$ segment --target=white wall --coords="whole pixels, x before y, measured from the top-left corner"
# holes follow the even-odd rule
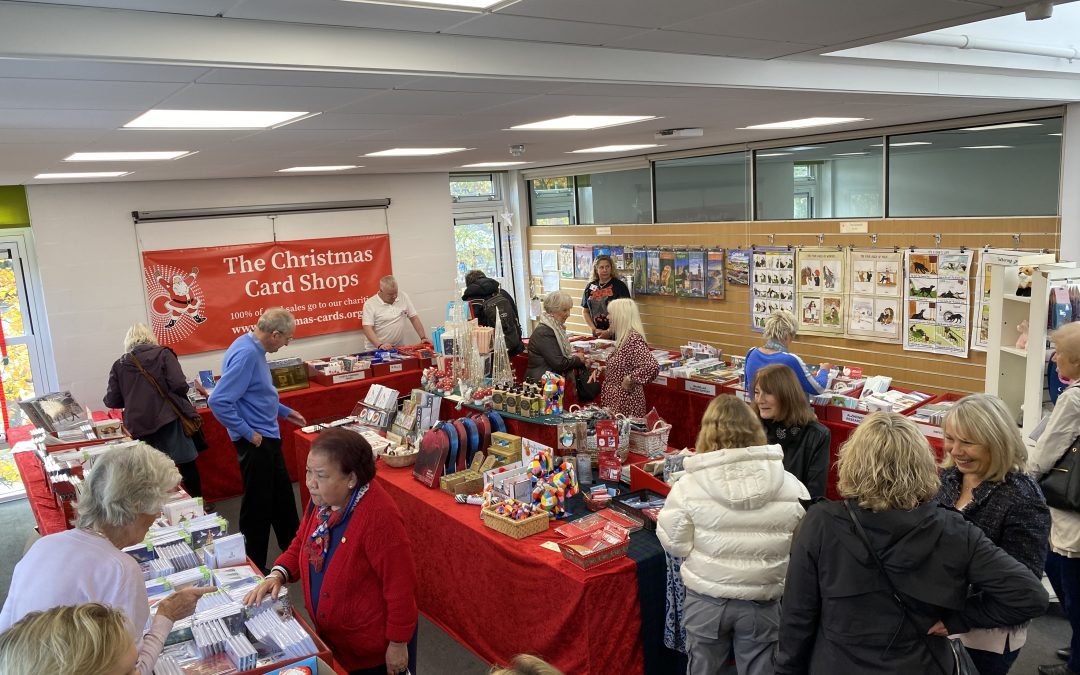
[[[1075,103],[1067,106],[1063,131],[1061,187],[1061,238],[1059,260],[1080,261],[1080,188],[1080,133],[1080,104]]]
[[[428,331],[444,319],[446,302],[455,298],[455,257],[447,173],[427,174],[277,178],[28,186],[27,194],[59,387],[70,390],[82,404],[99,409],[112,362],[119,356],[124,332],[135,321],[148,321],[141,275],[142,266],[131,212],[212,207],[391,198],[387,215],[393,270],[401,288],[409,294]],[[279,352],[280,356],[320,357],[359,350],[365,344],[360,331],[300,339]],[[188,376],[208,367],[220,373],[222,351],[180,357]],[[232,219],[220,219],[220,228],[228,228]],[[187,247],[204,245],[199,241],[187,241]],[[169,226],[183,229],[183,221]]]

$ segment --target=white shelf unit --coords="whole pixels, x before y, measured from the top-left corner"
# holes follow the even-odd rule
[[[993,265],[991,272],[990,328],[985,380],[985,391],[1001,398],[1020,424],[1026,439],[1041,421],[1046,390],[1045,374],[1048,348],[1048,309],[1052,288],[1064,285],[1080,285],[1080,271],[1075,263],[1040,262],[1053,255],[1033,255],[1014,265]],[[1036,266],[1030,297],[1007,295],[1003,290],[1015,288],[1019,266]],[[1023,320],[1028,320],[1028,342],[1026,350],[1014,346],[1020,334],[1017,328]]]

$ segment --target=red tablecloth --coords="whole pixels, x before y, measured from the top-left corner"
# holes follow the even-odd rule
[[[57,504],[48,486],[47,479],[41,465],[40,461],[33,452],[15,452],[13,457],[20,474],[26,492],[26,496],[37,524],[37,531],[43,536],[63,531],[68,529],[63,513]]]

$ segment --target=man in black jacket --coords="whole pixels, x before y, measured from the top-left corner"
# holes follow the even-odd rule
[[[502,329],[505,337],[508,354],[510,358],[525,351],[520,329],[516,304],[512,296],[500,287],[497,281],[487,277],[483,271],[473,270],[465,275],[466,288],[461,299],[468,302],[473,316],[477,318],[480,326],[495,328],[496,317],[501,317]]]

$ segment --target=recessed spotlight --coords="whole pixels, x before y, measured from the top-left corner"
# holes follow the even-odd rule
[[[961,146],[960,149],[1006,149],[1014,147],[1010,145],[985,145],[981,146]]]
[[[485,162],[463,165],[462,168],[489,168],[504,167],[526,164],[529,162],[519,161],[513,161],[499,162]]]
[[[339,171],[348,170],[362,167],[355,165],[327,165],[325,166],[300,166],[277,170],[277,172],[316,172]]]
[[[379,4],[396,5],[408,7],[429,7],[433,6],[440,8],[487,9],[505,0],[345,0],[351,2],[374,2],[374,4]]]
[[[758,152],[755,157],[762,158],[774,157],[787,156],[794,153],[786,152],[764,153]]]
[[[822,117],[812,117],[787,121],[762,124],[743,127],[738,129],[751,129],[755,130],[766,129],[796,129],[821,126],[844,124],[854,122],[865,121],[866,118]]]
[[[73,162],[140,161],[173,160],[194,154],[198,151],[140,151],[136,152],[87,152],[73,153],[62,161]]]
[[[394,148],[365,154],[366,157],[402,157],[431,156],[449,154],[469,150],[470,148],[458,147],[460,148]]]
[[[848,156],[853,156],[868,155],[868,152],[849,152],[845,153],[834,153],[833,156],[841,157]]]
[[[630,144],[626,145],[615,145],[601,146],[570,151],[570,153],[602,153],[623,152],[651,148],[662,146],[659,144]]]
[[[962,131],[978,131],[993,130],[1017,128],[1036,126],[1042,126],[1041,124],[1029,122],[1017,122],[1013,123],[1005,123],[993,125],[980,126],[964,128],[959,129]]]
[[[149,129],[256,129],[276,128],[319,113],[291,111],[238,111],[216,110],[150,110],[124,125],[124,128]]]
[[[134,173],[129,171],[110,171],[106,172],[77,172],[55,173],[41,173],[33,177],[36,179],[65,179],[88,178],[113,178],[125,176]]]
[[[558,118],[514,126],[509,129],[516,130],[592,130],[628,124],[657,119],[657,116],[600,115],[571,115]]]

